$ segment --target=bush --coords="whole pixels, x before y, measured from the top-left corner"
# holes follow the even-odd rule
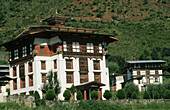
[[[83,95],[81,91],[79,90],[77,93],[77,100],[82,100],[83,99]]]
[[[111,99],[112,95],[110,91],[109,90],[105,90],[105,93],[104,91],[103,97],[107,99],[107,100]]]
[[[137,99],[138,97],[137,98],[137,94],[134,90],[131,96],[132,99]]]
[[[159,93],[156,91],[154,93],[154,99],[159,99],[160,97]]]
[[[124,89],[119,89],[121,90],[118,90],[116,95],[119,99],[123,99],[126,98],[126,91],[125,93]]]
[[[55,91],[51,89],[49,89],[46,94],[45,97],[46,100],[54,100],[56,97]]]
[[[143,99],[150,99],[150,94],[146,91],[145,90],[143,97]]]
[[[97,100],[98,98],[98,92],[94,90],[91,92],[91,97],[92,99]]]
[[[39,106],[40,105],[39,101],[40,103],[40,96],[38,92],[39,91],[35,91],[33,95],[34,95],[36,106]]]
[[[166,90],[164,93],[164,99],[170,99],[170,90]]]
[[[65,98],[65,100],[69,100],[71,96],[71,92],[69,90],[65,90],[63,94],[63,95]]]
[[[132,94],[134,91],[138,94],[139,93],[139,89],[138,86],[131,82],[132,83],[126,83],[124,89],[126,93],[128,98],[131,98]]]

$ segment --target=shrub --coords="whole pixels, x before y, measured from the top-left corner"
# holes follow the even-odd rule
[[[65,100],[69,100],[71,96],[71,92],[69,90],[65,90],[63,94],[63,95],[65,98]]]
[[[77,100],[82,100],[83,99],[83,95],[81,91],[79,90],[77,93]]]
[[[134,91],[138,94],[139,93],[139,89],[138,86],[131,82],[132,83],[126,83],[124,89],[127,94],[127,97],[130,98],[131,98],[132,94]]]
[[[150,99],[150,94],[146,91],[145,90],[143,97],[143,99]]]
[[[164,99],[170,99],[170,90],[166,90],[164,93]]]
[[[119,89],[121,90],[118,90],[116,95],[119,99],[123,99],[126,98],[126,91],[125,93],[124,89]]]
[[[159,99],[160,97],[159,93],[156,91],[154,93],[154,99]]]
[[[36,105],[39,106],[40,105],[39,101],[40,103],[40,96],[38,92],[39,91],[35,91],[33,95],[34,95]]]
[[[137,94],[134,90],[131,96],[132,99],[137,99],[138,97],[137,98]]]
[[[98,98],[98,92],[94,90],[91,92],[91,97],[92,99],[97,100]]]
[[[104,95],[103,93],[103,97],[107,99],[108,101],[112,96],[112,95],[110,91],[109,90],[105,90]]]
[[[46,94],[45,97],[46,100],[54,100],[56,96],[55,91],[51,89],[49,89]]]

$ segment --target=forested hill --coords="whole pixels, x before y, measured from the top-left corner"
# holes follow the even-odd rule
[[[67,22],[65,26],[79,27],[99,29],[102,30],[101,33],[110,34],[114,35],[121,40],[117,42],[109,44],[108,48],[110,56],[109,57],[109,61],[110,73],[122,73],[122,68],[126,60],[155,60],[162,59],[168,62],[165,66],[165,73],[168,74],[170,67],[170,23],[169,19],[170,11],[170,2],[167,0],[0,0],[0,44],[4,43],[14,38],[28,26],[33,25],[39,25],[43,24],[39,21],[55,14],[57,9],[60,16],[73,17],[75,20]],[[5,53],[3,48],[1,48],[0,55],[0,59],[2,59],[2,54],[8,55]],[[2,60],[0,62],[2,65]]]

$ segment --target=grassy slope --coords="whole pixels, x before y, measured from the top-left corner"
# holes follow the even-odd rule
[[[0,44],[1,44],[15,38],[15,37],[29,25],[41,25],[40,20],[48,17],[54,14],[57,8],[59,15],[73,17],[78,21],[71,21],[66,24],[66,26],[80,27],[100,29],[102,30],[101,33],[104,33],[116,35],[120,40],[115,43],[111,43],[108,47],[111,56],[121,56],[123,60],[138,60],[145,49],[151,51],[155,47],[161,47],[161,49],[170,47],[169,40],[170,32],[169,34],[170,22],[166,19],[169,15],[168,8],[168,0],[68,0],[32,0],[28,0],[24,1],[18,0],[1,0],[0,3]],[[116,62],[116,66],[120,66],[119,60],[110,60],[111,63]],[[161,58],[166,58],[164,59],[170,60],[170,58],[166,56],[162,56],[163,52],[161,50]],[[1,47],[0,55],[5,53]],[[119,72],[114,70],[110,72]]]

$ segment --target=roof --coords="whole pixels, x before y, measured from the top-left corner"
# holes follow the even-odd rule
[[[86,86],[90,87],[93,87],[93,85],[100,87],[101,86],[105,86],[105,84],[94,81],[89,81],[91,82],[86,82],[78,85],[74,87],[88,87]]]
[[[9,65],[0,65],[0,67],[4,67],[9,68]]]
[[[128,61],[126,62],[132,64],[137,63],[166,63],[166,61],[162,60],[146,60],[142,61]]]

